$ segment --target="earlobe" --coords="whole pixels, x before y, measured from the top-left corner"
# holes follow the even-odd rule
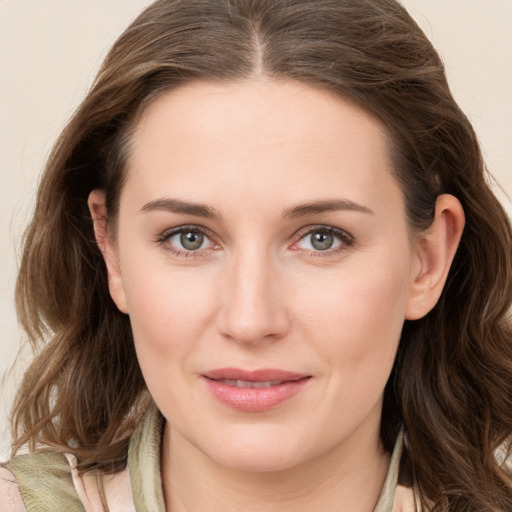
[[[451,195],[443,194],[436,200],[435,218],[432,224],[425,232],[418,235],[415,248],[418,266],[416,264],[411,280],[405,319],[415,320],[423,317],[433,308],[439,299],[447,279],[450,268],[461,238],[465,222],[464,211],[458,199]]]
[[[120,311],[127,314],[128,312],[123,282],[115,245],[108,231],[107,222],[107,216],[106,199],[104,191],[100,190],[93,190],[88,197],[88,205],[93,223],[95,238],[105,262],[108,274],[108,282],[110,294],[115,303]]]

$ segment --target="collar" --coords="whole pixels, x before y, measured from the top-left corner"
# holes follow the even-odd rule
[[[388,471],[379,499],[373,512],[421,512],[420,502],[414,480],[405,440],[405,436],[402,428],[397,436]]]

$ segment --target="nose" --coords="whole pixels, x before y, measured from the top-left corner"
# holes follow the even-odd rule
[[[282,278],[275,262],[263,251],[246,251],[233,258],[224,276],[220,291],[222,295],[219,316],[219,328],[222,335],[243,344],[249,345],[282,338],[288,332],[290,325],[290,319],[285,303],[285,298],[281,284]]]

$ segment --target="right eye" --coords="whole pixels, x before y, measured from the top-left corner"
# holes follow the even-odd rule
[[[168,231],[158,238],[158,242],[164,245],[165,249],[176,255],[188,257],[202,254],[204,250],[213,249],[217,246],[213,243],[204,231],[198,227],[190,227],[184,226]]]
[[[312,226],[306,232],[299,233],[300,239],[291,247],[308,252],[312,255],[318,256],[322,255],[327,256],[331,256],[343,252],[353,246],[354,240],[346,231],[330,226]]]
[[[207,238],[204,234],[198,231],[194,230],[186,230],[176,234],[169,238],[169,243],[170,243],[176,246],[181,245],[180,249],[188,250],[193,251],[201,249]]]

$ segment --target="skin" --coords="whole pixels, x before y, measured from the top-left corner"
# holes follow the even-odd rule
[[[444,195],[437,200],[436,219],[427,233],[415,234],[408,229],[402,192],[393,175],[386,133],[380,123],[355,105],[303,84],[262,78],[230,84],[192,83],[162,96],[146,110],[133,135],[127,179],[121,194],[117,231],[113,237],[106,228],[104,193],[94,190],[89,200],[98,242],[107,262],[111,295],[121,311],[130,315],[138,358],[151,395],[167,420],[162,451],[162,476],[167,509],[174,511],[244,510],[249,511],[332,510],[333,503],[341,503],[344,510],[372,511],[388,470],[389,456],[380,446],[379,435],[383,390],[391,370],[404,320],[420,318],[436,305],[465,222],[458,200]],[[247,369],[278,368],[312,376],[300,393],[272,409],[258,413],[234,410],[214,398],[200,375],[223,366]],[[200,250],[186,250],[172,228],[199,226],[207,232]],[[206,205],[217,214],[213,217],[169,209],[169,199]],[[321,201],[338,201],[337,207],[321,211],[311,209],[289,216],[292,208]],[[319,250],[310,237],[334,227],[331,249]]]

